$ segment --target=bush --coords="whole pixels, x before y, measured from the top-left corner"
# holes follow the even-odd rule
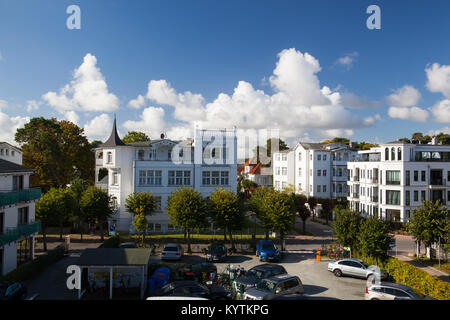
[[[35,259],[31,261],[19,266],[14,270],[2,277],[0,277],[0,282],[4,281],[21,282],[25,281],[35,276],[41,272],[49,266],[63,258],[65,253],[65,245],[59,245],[54,249],[48,252],[47,254],[39,256]]]
[[[118,233],[115,235],[110,237],[109,239],[105,240],[103,244],[98,247],[100,248],[119,248],[120,243],[120,237]]]
[[[410,264],[391,257],[378,266],[389,275],[389,281],[392,281],[396,283],[406,285],[430,297],[440,300],[450,300],[450,283],[445,282],[417,268]],[[368,257],[362,257],[360,258],[369,264],[375,264],[375,259]]]

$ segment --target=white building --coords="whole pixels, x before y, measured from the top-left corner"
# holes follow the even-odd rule
[[[0,275],[4,275],[15,269],[19,265],[28,261],[34,259],[34,238],[41,226],[39,221],[35,221],[35,202],[41,197],[41,190],[38,188],[29,188],[29,177],[35,171],[21,165],[22,153],[19,149],[6,143],[0,143]]]
[[[238,168],[238,175],[240,175],[251,181],[255,182],[258,186],[271,188],[273,187],[272,180],[272,167],[267,167],[263,166],[261,162],[258,162],[257,157],[254,157],[247,160],[242,168]]]
[[[356,158],[357,151],[344,144],[298,143],[294,148],[284,151],[274,152],[272,165],[273,171],[274,188],[280,190],[289,186],[294,186],[297,193],[301,193],[307,196],[312,196],[322,198],[341,198],[347,196],[347,161]]]
[[[421,205],[422,200],[439,200],[450,209],[450,146],[413,144],[398,141],[379,145],[381,146],[358,152],[358,160],[347,164],[350,175],[348,183],[350,190],[349,199],[351,208],[362,213],[363,217],[374,215],[390,221],[405,222],[411,217],[414,209]]]
[[[157,139],[146,142],[127,144],[123,143],[117,133],[115,120],[110,138],[96,149],[96,184],[101,187],[107,189],[109,194],[114,198],[117,204],[117,211],[112,220],[118,231],[133,231],[132,224],[132,216],[125,208],[125,200],[132,192],[150,192],[158,198],[157,212],[148,218],[150,230],[164,232],[173,231],[174,227],[171,223],[169,217],[165,212],[168,196],[179,187],[184,186],[192,187],[206,197],[216,188],[221,187],[237,192],[237,143],[236,130],[195,130],[195,138],[182,141],[176,141],[168,139],[161,135],[161,139]]]

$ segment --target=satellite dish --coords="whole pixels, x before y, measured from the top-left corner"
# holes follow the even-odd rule
[[[160,139],[164,139],[165,136],[164,133],[161,133],[160,137],[162,138]]]

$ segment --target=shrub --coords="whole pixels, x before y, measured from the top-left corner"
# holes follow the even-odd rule
[[[119,248],[120,242],[120,237],[118,233],[116,234],[103,242],[104,243],[100,245],[99,248]]]
[[[65,245],[59,245],[54,249],[48,252],[47,254],[39,256],[35,259],[31,261],[19,266],[14,270],[2,277],[0,277],[0,282],[3,281],[22,282],[27,280],[35,276],[44,270],[44,269],[63,258],[65,253]]]
[[[450,283],[445,282],[417,268],[410,264],[391,257],[378,266],[389,275],[389,281],[392,281],[396,283],[406,285],[430,297],[440,300],[450,300]],[[360,258],[369,264],[375,264],[375,259],[368,257],[362,257]]]

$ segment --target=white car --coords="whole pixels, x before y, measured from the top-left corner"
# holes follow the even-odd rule
[[[328,271],[332,272],[337,277],[345,276],[349,276],[367,279],[379,275],[380,279],[385,278],[385,273],[375,266],[369,266],[363,261],[359,259],[348,258],[337,261],[333,261],[329,262],[328,267]]]
[[[161,259],[164,260],[180,260],[182,257],[184,252],[182,246],[179,244],[167,244],[162,251],[161,255]]]

